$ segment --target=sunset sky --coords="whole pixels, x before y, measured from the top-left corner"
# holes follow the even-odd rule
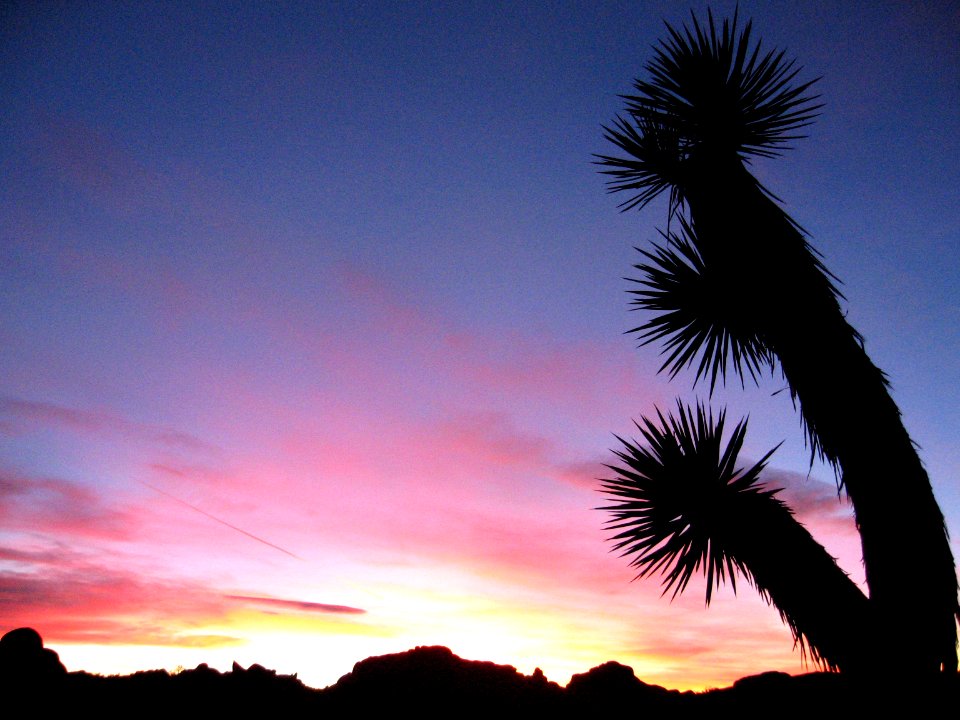
[[[610,659],[630,665],[645,682],[697,690],[765,670],[804,671],[788,630],[747,584],[723,591],[705,609],[702,582],[671,603],[656,579],[634,581],[627,561],[609,552],[597,486],[619,435],[634,436],[633,418],[707,396],[690,373],[660,377],[658,351],[624,332],[645,319],[628,309],[631,267],[665,224],[664,204],[621,215],[591,160],[613,148],[601,138],[665,28],[690,18],[682,3],[616,3],[3,3],[0,19],[0,633],[26,624],[37,629],[69,669],[111,673],[158,667],[259,663],[323,688],[367,656],[440,643],[465,658],[510,664],[560,682]],[[798,58],[804,79],[821,76],[822,115],[792,152],[753,168],[803,226],[843,284],[846,307],[874,362],[888,373],[908,430],[917,442],[960,557],[960,65],[960,10],[952,2],[743,2],[739,5],[765,43]],[[711,399],[733,419],[750,414],[744,465],[782,441],[767,474],[802,520],[859,582],[863,574],[849,506],[839,501],[831,469],[810,461],[800,422],[779,371],[756,387],[729,386]]]

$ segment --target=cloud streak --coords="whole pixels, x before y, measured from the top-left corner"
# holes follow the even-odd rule
[[[227,599],[262,607],[274,608],[312,613],[335,614],[366,614],[366,610],[354,607],[342,605],[256,596],[234,595],[225,595]]]
[[[266,540],[203,510],[202,509],[148,483],[140,481],[142,485],[181,504],[198,513],[249,538],[298,560],[304,559],[290,551],[280,546]]]

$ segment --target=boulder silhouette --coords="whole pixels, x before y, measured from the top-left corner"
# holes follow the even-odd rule
[[[12,689],[59,683],[66,677],[67,671],[55,651],[44,648],[40,634],[32,628],[25,627],[9,631],[0,640],[0,682]]]
[[[682,694],[675,690],[668,690],[660,686],[646,683],[636,677],[632,668],[614,661],[610,661],[593,668],[587,672],[573,675],[566,688],[566,693],[570,707],[597,712],[613,712],[623,705],[648,710],[659,710],[676,707],[683,704],[690,693]]]
[[[353,670],[326,691],[335,706],[374,710],[395,707],[416,707],[421,711],[459,713],[512,708],[548,710],[558,707],[562,699],[562,690],[559,685],[546,679],[542,672],[529,676],[522,675],[514,667],[487,662],[463,660],[443,646],[420,646],[406,652],[369,658],[356,664]]]

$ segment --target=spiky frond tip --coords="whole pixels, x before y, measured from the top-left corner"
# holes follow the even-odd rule
[[[598,155],[604,173],[610,175],[610,192],[634,191],[621,208],[642,207],[669,186],[673,200],[683,201],[686,180],[700,159],[710,162],[747,161],[752,157],[776,157],[794,140],[803,137],[798,131],[812,123],[822,105],[810,90],[816,79],[794,84],[801,69],[780,50],[761,51],[761,41],[751,42],[752,22],[739,29],[737,13],[718,28],[710,11],[705,26],[692,14],[692,27],[684,24],[679,29],[666,22],[667,37],[654,48],[654,57],[645,67],[649,78],[634,81],[634,94],[624,95],[625,111],[612,128],[605,127],[605,138],[626,153],[626,157]]]
[[[736,509],[740,496],[775,493],[758,485],[759,475],[771,453],[745,471],[735,466],[746,433],[746,421],[742,420],[735,426],[725,446],[722,441],[726,412],[714,419],[712,411],[699,404],[695,411],[677,401],[677,414],[665,415],[658,408],[656,422],[645,417],[637,426],[645,442],[645,446],[619,438],[623,448],[614,452],[621,464],[608,466],[617,476],[603,481],[601,490],[613,500],[612,504],[599,508],[612,514],[606,526],[616,533],[610,538],[614,550],[631,557],[631,565],[639,570],[637,578],[659,573],[663,575],[664,594],[672,590],[673,598],[685,589],[693,575],[702,568],[706,578],[706,603],[710,602],[713,590],[728,578],[734,587],[738,572],[750,579],[750,570],[724,539],[732,536],[729,524],[738,522],[741,515]]]

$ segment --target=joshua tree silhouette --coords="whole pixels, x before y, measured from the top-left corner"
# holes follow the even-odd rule
[[[809,91],[815,80],[791,86],[800,70],[779,51],[761,52],[760,43],[751,44],[751,23],[738,30],[736,14],[719,29],[708,11],[708,23],[671,28],[645,67],[650,79],[635,81],[635,94],[625,96],[626,110],[604,133],[626,156],[598,155],[612,192],[630,192],[621,209],[641,208],[660,193],[669,192],[669,215],[680,223],[680,232],[669,232],[637,268],[643,273],[634,303],[658,315],[635,329],[644,343],[662,340],[671,377],[697,360],[697,379],[709,377],[712,388],[731,368],[742,381],[778,364],[799,407],[813,453],[831,463],[851,500],[861,541],[875,632],[901,671],[956,670],[957,662],[958,586],[944,521],[926,473],[890,394],[886,377],[867,357],[861,336],[845,320],[836,283],[798,224],[777,205],[777,198],[747,171],[751,157],[776,157],[813,120],[821,106]],[[799,639],[804,637],[827,665],[850,665],[796,614],[740,553],[730,550],[733,566],[747,573],[776,605]],[[634,523],[618,537],[628,553],[644,547],[628,544],[640,527]],[[637,559],[641,567],[664,569],[670,562],[665,556],[652,566]],[[665,434],[677,434],[680,429],[671,420]],[[769,533],[776,525],[756,521]]]

